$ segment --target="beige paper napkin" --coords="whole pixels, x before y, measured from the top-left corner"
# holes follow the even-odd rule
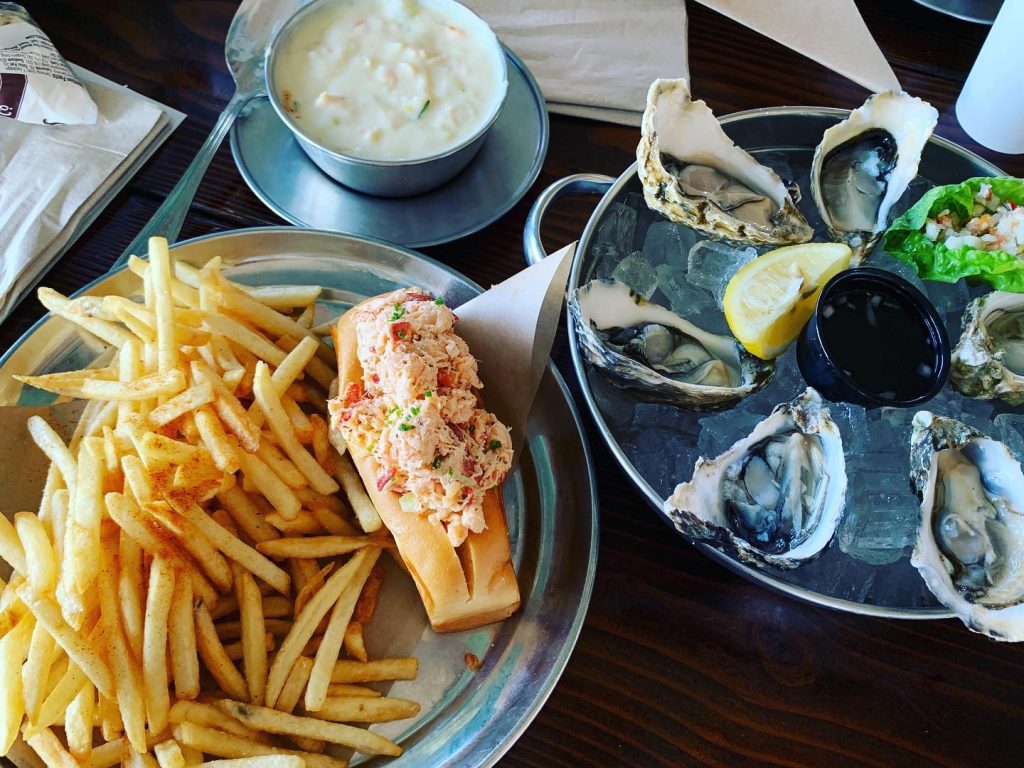
[[[866,25],[853,0],[696,0],[702,4],[769,37],[839,73],[873,91],[900,90],[899,82]]]
[[[95,125],[41,126],[6,120],[0,123],[0,320],[4,320],[16,304],[73,241],[171,130],[184,116],[173,111],[169,118],[164,109],[139,95],[78,69],[101,113]]]
[[[688,77],[686,45],[686,8],[681,0],[520,0],[465,0],[467,4],[489,23],[503,43],[519,56],[537,79],[551,112],[638,126],[650,82],[659,77]]]

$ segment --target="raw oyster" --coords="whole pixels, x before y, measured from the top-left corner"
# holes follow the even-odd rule
[[[669,218],[712,236],[757,245],[783,245],[807,242],[813,237],[813,231],[798,210],[786,186],[775,172],[757,162],[753,157],[733,143],[705,103],[691,100],[686,79],[660,79],[651,84],[641,128],[642,136],[637,149],[638,171],[648,206]]]
[[[951,356],[951,383],[966,396],[981,398],[999,398],[1012,405],[1024,404],[1024,295],[1010,292],[995,291],[972,301],[967,307],[962,322],[963,332]]]
[[[921,411],[914,416],[911,443],[911,483],[921,499],[921,516],[917,541],[911,560],[936,598],[958,616],[969,629],[1003,641],[1024,641],[1024,473],[1005,445],[960,422]]]
[[[662,306],[647,302],[618,280],[594,280],[575,291],[569,302],[569,310],[585,357],[620,387],[637,391],[647,400],[668,402],[701,410],[724,406],[762,387],[771,377],[773,365],[749,355],[733,337],[708,333]]]
[[[793,568],[819,555],[834,537],[844,507],[847,482],[841,435],[817,391],[810,388],[792,401],[778,406],[745,437],[715,459],[698,458],[691,481],[679,485],[665,503],[665,511],[680,531],[692,539],[717,542],[743,560],[756,565]]]
[[[861,263],[887,228],[890,209],[901,197],[916,175],[921,153],[936,124],[938,113],[929,103],[902,92],[884,92],[871,97],[845,120],[826,130],[814,154],[810,175],[812,196],[832,239],[849,244],[854,252],[853,265]]]

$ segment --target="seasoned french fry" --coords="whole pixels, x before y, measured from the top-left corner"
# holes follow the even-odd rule
[[[122,494],[108,493],[104,498],[106,508],[111,518],[148,553],[152,556],[158,556],[167,560],[178,570],[196,571],[190,556],[176,539],[153,518],[144,512],[134,503]]]
[[[103,695],[112,698],[114,694],[113,677],[105,659],[93,649],[89,642],[64,621],[59,607],[53,598],[35,593],[27,584],[18,589],[18,595],[39,622],[43,624],[72,661],[75,662]]]
[[[260,447],[256,454],[286,485],[293,489],[299,489],[307,486],[309,481],[299,470],[270,440],[265,438],[261,440]]]
[[[127,485],[131,492],[136,504],[144,504],[154,498],[154,491],[146,468],[139,456],[128,455],[121,457],[121,467]]]
[[[308,304],[303,310],[295,319],[296,322],[305,329],[312,329],[315,313],[315,304]]]
[[[335,471],[334,462],[335,453],[330,444],[328,424],[324,418],[318,414],[314,414],[308,418],[313,430],[312,440],[313,452],[317,461],[325,471],[331,474]]]
[[[175,586],[175,573],[169,562],[161,558],[153,558],[148,587],[144,627],[143,662],[143,679],[147,717],[151,732],[159,733],[166,727],[169,708],[167,657],[168,647],[168,623]]]
[[[240,721],[260,730],[288,736],[297,736],[327,741],[349,747],[365,754],[374,755],[380,754],[398,756],[402,751],[398,745],[372,732],[359,728],[312,718],[301,717],[281,712],[268,708],[245,704],[230,700],[223,700],[217,703],[226,712]]]
[[[21,667],[28,654],[32,636],[36,621],[34,615],[26,614],[10,632],[0,639],[0,754],[6,753],[14,742],[18,735],[18,730],[24,714],[24,706]]]
[[[290,590],[290,576],[254,549],[226,530],[212,519],[201,507],[185,498],[175,498],[172,494],[170,502],[176,513],[196,526],[203,535],[219,550],[229,558],[237,562],[254,575],[262,579],[286,596]]]
[[[284,682],[291,668],[314,633],[317,627],[346,589],[359,574],[361,560],[358,554],[327,579],[322,588],[316,592],[296,617],[295,621],[275,656],[269,672],[266,696],[266,701],[271,704],[277,700]]]
[[[172,396],[185,388],[185,376],[178,368],[168,371],[150,374],[128,383],[98,378],[82,378],[71,381],[62,381],[57,373],[38,376],[26,376],[16,375],[12,377],[35,388],[70,397],[111,401],[137,401],[166,396]]]
[[[208,761],[200,764],[200,768],[305,768],[306,764],[303,758],[297,755],[269,755],[263,756]]]
[[[186,761],[181,749],[177,742],[172,739],[157,743],[153,748],[155,756],[160,768],[186,768]]]
[[[368,661],[368,655],[365,648],[362,624],[358,621],[352,620],[345,631],[343,642],[343,647],[348,655],[357,660],[365,662]]]
[[[249,453],[255,453],[259,446],[260,432],[236,397],[205,362],[193,360],[191,364],[192,377],[198,382],[205,382],[211,386],[215,395],[214,408],[226,427],[237,437],[242,448]]]
[[[33,414],[27,421],[28,430],[35,443],[58,469],[69,492],[73,495],[78,474],[77,462],[74,456],[60,437],[42,417]]]
[[[179,699],[193,699],[198,695],[200,688],[200,678],[198,660],[197,641],[194,621],[192,580],[179,574],[174,583],[174,589],[169,618],[169,643],[175,695]]]
[[[200,601],[195,608],[195,621],[198,650],[203,663],[222,689],[235,698],[246,698],[249,693],[244,679],[229,659],[218,636],[209,612],[204,603]]]
[[[326,756],[269,746],[217,730],[188,722],[184,722],[175,726],[173,730],[174,737],[178,742],[195,748],[207,754],[228,758],[249,758],[267,755],[293,755],[301,757],[305,762],[307,768],[347,768],[347,761]]]
[[[301,444],[308,445],[312,443],[314,435],[314,429],[309,417],[303,412],[298,404],[290,397],[286,393],[280,397],[282,407],[291,424],[291,427],[297,439]]]
[[[153,432],[146,432],[142,439],[140,446],[140,457],[149,469],[155,469],[160,463],[175,464],[190,462],[200,449],[187,443],[181,442]]]
[[[418,663],[415,657],[397,658],[380,659],[368,662],[341,660],[335,662],[331,678],[331,683],[353,683],[415,679],[418,669]]]
[[[234,446],[229,440],[219,419],[211,407],[201,407],[195,411],[194,416],[196,427],[203,442],[212,457],[215,464],[222,472],[231,473],[238,471],[240,467]]]
[[[416,716],[420,710],[420,706],[417,702],[401,698],[375,697],[346,697],[327,698],[316,714],[322,719],[350,723],[375,723],[407,718]]]
[[[203,531],[190,520],[176,513],[164,502],[156,502],[147,505],[146,510],[166,528],[174,533],[183,548],[188,551],[214,584],[222,591],[228,591],[232,585],[232,571],[227,561],[209,540]]]
[[[264,521],[258,510],[249,497],[240,487],[235,486],[218,494],[217,498],[219,502],[249,539],[257,543],[274,539],[279,536],[278,532],[271,526]]]
[[[166,237],[150,237],[148,244],[150,266],[149,276],[153,290],[154,309],[156,320],[158,355],[158,371],[167,372],[175,369],[178,361],[178,346],[175,336],[175,319],[172,301],[170,256]]]
[[[319,297],[323,290],[321,286],[305,285],[273,285],[259,287],[237,286],[261,303],[273,309],[284,310],[313,304]]]
[[[258,732],[233,719],[224,717],[224,712],[208,702],[178,701],[172,707],[169,714],[170,723],[174,725],[188,722],[198,725],[213,728],[246,739],[261,743],[268,743],[269,739]]]
[[[294,588],[298,590],[302,589],[308,584],[311,579],[315,578],[318,572],[318,564],[316,560],[300,558],[292,558],[288,560],[288,567],[289,571],[292,576]]]
[[[246,479],[250,480],[281,516],[287,519],[293,519],[298,515],[301,508],[301,503],[294,493],[261,459],[242,450],[236,450],[236,455]]]
[[[307,337],[294,347],[273,373],[272,380],[277,393],[283,396],[288,389],[302,373],[304,368],[316,353],[318,344],[314,339]],[[262,426],[265,421],[265,417],[258,403],[254,403],[250,406],[249,415],[258,426]]]
[[[85,330],[111,345],[118,347],[132,339],[131,334],[108,320],[77,314],[70,310],[71,300],[56,291],[43,287],[36,292],[39,300],[49,311],[78,325]]]
[[[274,708],[287,713],[292,713],[308,682],[313,665],[313,660],[305,656],[300,656],[289,673]]]
[[[148,414],[148,419],[151,426],[158,428],[165,425],[189,412],[194,411],[202,406],[213,402],[214,398],[213,389],[207,382],[203,382],[187,389],[165,402]]]
[[[266,515],[264,519],[269,524],[282,533],[292,535],[300,534],[305,535],[314,535],[324,533],[324,529],[317,518],[312,512],[301,509],[293,519],[287,519],[275,512]]]
[[[25,740],[48,768],[79,768],[79,763],[63,746],[55,734],[47,727],[31,737]]]
[[[38,715],[27,723],[23,731],[23,735],[26,739],[40,730],[51,726],[64,716],[67,709],[83,686],[90,681],[83,671],[73,662],[69,662],[66,670],[57,684],[47,695],[41,707]],[[99,632],[95,632],[93,637],[98,636]]]
[[[129,650],[123,633],[116,595],[116,576],[117,542],[114,537],[103,537],[101,541],[101,558],[103,563],[97,579],[102,621],[105,628],[104,633],[107,643],[107,656],[114,681],[116,698],[127,738],[136,751],[146,751],[145,725],[146,721],[146,707],[143,689],[142,676]],[[161,668],[166,663],[161,659]]]
[[[265,363],[261,362],[257,365],[254,386],[254,392],[256,399],[264,413],[279,445],[298,468],[308,479],[314,490],[324,494],[335,493],[339,488],[338,483],[324,471],[309,452],[300,444],[282,407],[281,401],[271,380],[269,369]]]
[[[15,515],[15,528],[24,550],[24,565],[27,569],[26,577],[32,588],[40,592],[49,592],[55,590],[57,578],[57,564],[49,536],[43,524],[35,514],[27,512],[20,512]],[[3,522],[8,525],[6,517]]]
[[[332,557],[350,553],[366,547],[380,547],[386,545],[386,540],[377,537],[365,536],[307,536],[303,537],[288,537],[257,543],[257,550],[273,559],[296,558],[321,558]]]
[[[256,326],[276,336],[292,336],[299,340],[310,332],[290,318],[267,306],[232,284],[218,273],[211,273],[216,293],[217,304]]]
[[[297,618],[311,598],[315,594],[321,589],[330,573],[335,568],[335,563],[328,563],[311,577],[296,595],[294,606],[294,614]]]
[[[361,479],[348,456],[343,456],[336,462],[337,476],[360,525],[366,533],[371,533],[381,529],[383,524],[372,502],[366,493]]]
[[[30,721],[35,721],[38,717],[47,689],[39,683],[48,679],[57,649],[56,642],[44,626],[37,622],[34,626],[26,660],[21,670],[25,714]]]
[[[75,495],[75,511],[66,532],[70,537],[71,546],[67,548],[67,555],[75,564],[75,587],[79,593],[85,593],[96,577],[100,568],[100,526],[103,515],[103,492],[105,473],[102,455],[102,439],[93,437],[88,437],[82,440],[78,455],[78,477]]]
[[[219,621],[215,625],[218,637],[223,641],[233,641],[240,640],[242,633],[242,625],[240,620]],[[277,619],[265,619],[263,626],[264,630],[276,637],[284,637],[290,631],[292,624],[288,621]]]
[[[244,657],[243,648],[243,643],[239,641],[237,642],[224,644],[225,653],[232,662],[236,662],[243,661]],[[264,649],[268,654],[274,650],[276,646],[272,633],[264,633]]]
[[[28,567],[24,548],[14,525],[6,516],[0,513],[0,555],[12,568],[16,572],[26,577],[28,576]]]
[[[367,698],[376,698],[381,696],[380,692],[368,687],[359,685],[332,683],[328,689],[328,698],[347,697],[349,696]]]
[[[225,315],[216,314],[211,312],[206,314],[203,325],[210,331],[220,335],[259,358],[267,361],[276,366],[281,364],[287,354],[264,336],[251,330],[241,323]]]
[[[235,587],[242,627],[243,670],[249,693],[249,701],[254,704],[262,704],[265,696],[267,669],[267,654],[265,644],[263,598],[251,574],[235,563],[234,569]]]
[[[79,762],[88,758],[93,748],[93,729],[96,706],[96,692],[91,682],[86,681],[66,711],[64,722],[64,729],[69,751]]]
[[[305,709],[311,712],[317,712],[326,698],[333,671],[333,666],[339,655],[346,630],[355,607],[356,602],[366,580],[380,555],[380,549],[364,548],[355,553],[345,567],[353,568],[353,574],[334,606],[323,639],[315,657],[313,670],[306,688],[304,700]]]

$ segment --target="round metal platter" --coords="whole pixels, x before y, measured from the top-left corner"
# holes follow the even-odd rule
[[[917,410],[934,408],[937,413],[965,420],[1001,440],[991,421],[1008,407],[962,397],[947,385],[939,396],[919,409],[868,409],[862,413],[842,403],[829,405],[843,435],[848,483],[846,506],[836,535],[820,558],[792,570],[750,567],[708,544],[699,545],[715,559],[752,580],[792,596],[820,605],[863,614],[904,618],[934,618],[951,615],[935,601],[909,560],[918,517],[917,501],[909,487],[909,420]],[[650,403],[614,385],[582,357],[574,328],[570,322],[571,350],[584,397],[608,446],[633,483],[664,519],[663,501],[678,483],[690,480],[696,458],[704,452],[713,457],[744,436],[778,404],[792,399],[806,387],[797,369],[792,346],[779,360],[775,377],[765,388],[718,414],[702,414],[667,405]],[[688,248],[706,238],[679,224],[673,224],[646,207],[634,164],[614,183],[602,199],[581,237],[569,282],[571,291],[596,277],[608,277],[627,254],[639,252],[656,270],[663,263],[673,236],[686,243],[679,255],[686,261]],[[847,116],[847,111],[824,108],[784,107],[736,113],[720,120],[729,137],[786,179],[797,180],[803,195],[798,207],[815,227],[815,241],[828,240],[806,183],[811,159],[824,130]],[[959,182],[968,177],[1002,175],[998,168],[947,140],[932,137],[923,154],[918,176],[892,214],[897,216],[933,185]],[[960,337],[959,320],[968,301],[982,290],[928,282],[924,289],[943,312],[952,344]],[[714,333],[729,333],[721,310],[709,293],[707,308],[687,319]],[[896,271],[921,285],[912,270],[877,248],[867,264]],[[651,301],[668,304],[660,283]]]
[[[413,655],[419,658],[418,679],[393,684],[390,694],[418,701],[423,709],[416,719],[375,726],[374,730],[400,743],[405,752],[400,758],[358,759],[352,765],[474,768],[493,765],[529,724],[553,689],[575,644],[590,598],[596,564],[598,531],[595,486],[589,452],[571,397],[556,369],[550,363],[530,415],[525,447],[503,490],[514,560],[522,595],[522,608],[508,620],[475,630],[441,635],[431,631],[412,583],[393,563],[385,578],[376,616],[367,629],[366,641],[371,658]],[[250,285],[315,284],[326,288],[317,306],[317,323],[329,320],[365,297],[413,284],[428,289],[456,307],[481,292],[478,286],[442,264],[397,247],[357,237],[283,227],[228,232],[194,239],[171,247],[174,257],[197,266],[218,255],[231,279]],[[83,341],[70,322],[47,315],[0,358],[0,388],[6,404],[20,404],[12,375],[69,370],[93,363],[102,350]],[[82,290],[81,294],[138,296],[139,280],[126,269],[101,278]],[[470,652],[480,659],[481,667],[473,672],[465,662]]]
[[[915,0],[921,5],[946,15],[965,21],[987,25],[992,25],[1003,3],[1003,0]]]
[[[502,216],[524,196],[538,176],[548,147],[549,125],[544,99],[535,79],[519,58],[508,49],[508,95],[501,114],[491,129],[481,150],[465,170],[436,190],[406,198],[375,197],[351,190],[325,175],[304,152],[264,96],[250,102],[232,128],[230,142],[236,165],[251,190],[273,211],[294,225],[374,237],[409,247],[429,247],[473,234]]]

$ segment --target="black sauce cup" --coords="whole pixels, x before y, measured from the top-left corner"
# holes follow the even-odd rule
[[[824,286],[817,301],[814,313],[802,330],[797,343],[797,361],[804,379],[824,397],[835,402],[842,401],[867,406],[913,407],[927,402],[941,390],[948,376],[950,364],[950,343],[941,318],[927,297],[906,280],[886,270],[867,267],[858,267],[839,273]],[[920,391],[903,398],[886,398],[859,385],[836,364],[829,348],[830,341],[822,329],[822,307],[831,306],[835,298],[852,291],[868,291],[895,298],[899,303],[915,313],[925,333],[930,337],[935,359],[929,376],[923,377]]]

